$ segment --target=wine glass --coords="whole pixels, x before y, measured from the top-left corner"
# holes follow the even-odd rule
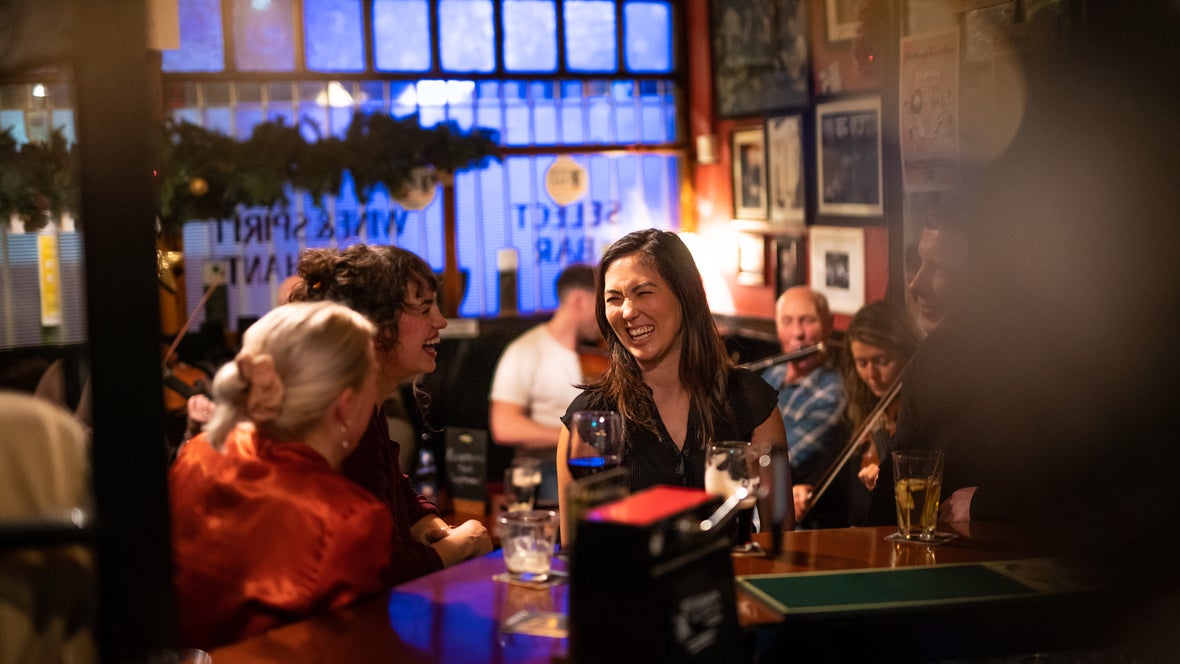
[[[705,472],[705,488],[708,493],[728,499],[744,488],[747,496],[739,502],[733,541],[733,552],[749,554],[760,553],[762,548],[752,540],[753,522],[753,509],[756,503],[760,484],[760,469],[757,452],[749,441],[719,441],[708,444]]]
[[[579,411],[572,414],[567,465],[572,477],[577,480],[620,465],[622,453],[623,427],[622,420],[618,413],[611,411]]]

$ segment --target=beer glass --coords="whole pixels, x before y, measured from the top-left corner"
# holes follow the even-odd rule
[[[757,453],[750,441],[719,441],[708,444],[705,472],[705,488],[708,493],[728,499],[743,487],[748,493],[739,504],[733,541],[735,553],[758,553],[762,548],[752,541],[753,523],[753,509],[756,503],[760,484],[760,470]]]
[[[944,457],[943,452],[939,450],[902,449],[893,451],[896,510],[899,531],[898,535],[907,540],[934,541],[940,499]]]

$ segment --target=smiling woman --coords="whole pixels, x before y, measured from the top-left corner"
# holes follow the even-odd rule
[[[372,405],[370,422],[354,453],[342,465],[342,473],[383,501],[392,513],[395,523],[395,582],[400,582],[490,551],[492,545],[485,529],[478,521],[469,521],[451,530],[442,519],[436,506],[413,489],[399,462],[400,443],[390,439],[387,417],[381,404],[403,380],[435,370],[440,329],[448,325],[437,304],[437,280],[429,265],[418,255],[394,246],[357,244],[342,250],[310,248],[301,254],[297,270],[303,282],[294,286],[290,297],[295,301],[333,300],[347,305],[374,323],[377,373],[376,400]],[[424,411],[425,402],[420,399],[419,408]]]
[[[614,410],[623,416],[626,437],[622,463],[629,469],[632,492],[660,483],[704,488],[705,445],[712,440],[746,440],[766,448],[786,446],[784,427],[776,407],[776,392],[755,373],[732,366],[710,313],[699,271],[686,245],[675,233],[649,229],[630,233],[611,245],[602,257],[596,289],[596,314],[600,330],[607,341],[610,361],[604,375],[589,384],[568,408],[558,446],[558,460],[568,457],[572,413],[582,410]],[[573,480],[564,463],[558,463],[559,496],[564,504],[565,487]],[[563,529],[563,543],[567,543],[568,527]]]

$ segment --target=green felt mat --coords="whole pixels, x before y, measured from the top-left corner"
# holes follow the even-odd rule
[[[1051,568],[1042,560],[883,569],[737,576],[737,580],[743,588],[781,613],[788,614],[855,612],[990,600],[1036,594],[1042,592],[1069,589],[1059,584],[1042,583]]]

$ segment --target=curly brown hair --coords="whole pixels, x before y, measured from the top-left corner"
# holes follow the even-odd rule
[[[396,246],[355,244],[344,249],[306,249],[301,253],[297,269],[302,281],[291,293],[291,301],[308,301],[331,300],[344,304],[368,318],[377,328],[376,342],[378,350],[384,351],[392,348],[398,340],[398,322],[403,311],[409,287],[413,283],[421,293],[438,291],[439,281],[429,264],[416,254]]]

